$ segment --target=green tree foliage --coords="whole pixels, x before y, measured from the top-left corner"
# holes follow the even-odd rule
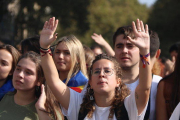
[[[89,4],[88,0],[84,1],[85,0],[77,0],[79,1],[71,0],[65,0],[67,1],[61,0],[50,0],[52,1],[44,0],[45,1],[39,0],[19,0],[20,10],[17,16],[16,17],[16,24],[15,24],[17,32],[16,37],[17,41],[23,39],[24,37],[24,30],[28,30],[28,36],[32,36],[38,34],[42,28],[43,25],[46,19],[47,21],[50,17],[55,16],[60,21],[59,24],[59,28],[58,32],[60,32],[60,36],[61,36],[72,33],[79,34],[83,34],[89,29],[89,25],[86,17],[88,13],[87,8],[88,4]]]
[[[146,22],[146,21],[148,18],[148,10],[146,6],[144,5],[139,4],[137,0],[92,0],[89,7],[88,8],[90,14],[88,16],[88,20],[90,24],[90,28],[88,32],[85,35],[83,39],[87,41],[83,41],[87,44],[93,44],[93,42],[91,38],[90,37],[94,32],[100,34],[102,34],[105,39],[110,43],[112,44],[112,37],[117,28],[124,25],[131,25],[131,23],[132,21],[137,19],[137,18],[141,19]]]
[[[95,32],[102,35],[111,43],[112,36],[116,29],[121,26],[126,25],[131,25],[131,21],[137,19],[137,18],[141,19],[146,22],[148,18],[148,10],[146,6],[141,4],[136,0],[49,0],[19,0],[19,11],[15,18],[15,36],[16,44],[20,42],[21,39],[39,34],[45,21],[49,19],[49,17],[55,16],[60,21],[59,23],[57,32],[59,33],[58,38],[69,34],[73,34],[77,36],[82,42],[88,45],[92,45],[93,41],[90,36]],[[24,34],[27,33],[27,36]]]
[[[13,16],[13,14],[12,13],[7,10],[9,9],[7,9],[9,4],[14,1],[12,0],[0,0],[0,39],[2,43],[14,44],[13,43],[11,40],[13,35],[13,30],[12,32],[13,27],[11,26],[14,21],[13,21],[11,16]],[[8,31],[10,32],[7,32]]]
[[[168,50],[172,44],[178,41],[180,41],[180,36],[179,38],[180,30],[180,20],[179,22],[180,17],[180,13],[179,8],[180,8],[180,4],[179,0],[157,0],[157,1],[154,5],[152,10],[149,16],[150,16],[148,21],[150,28],[157,32],[160,38],[162,52],[162,56],[166,56],[167,57],[169,55]]]

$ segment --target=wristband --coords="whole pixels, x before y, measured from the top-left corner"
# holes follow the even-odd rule
[[[143,62],[143,68],[147,67],[146,66],[146,61],[149,66],[149,62],[147,58],[150,54],[149,52],[147,55],[142,55],[140,54],[141,61]]]
[[[50,48],[46,49],[48,50],[41,50],[40,48],[40,53],[42,53],[41,57],[42,55],[42,57],[48,53],[52,56],[52,54]]]
[[[40,47],[41,50],[46,50],[46,51],[51,48],[44,49],[46,48],[44,48]]]

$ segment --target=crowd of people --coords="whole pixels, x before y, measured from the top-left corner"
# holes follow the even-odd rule
[[[112,40],[114,50],[102,36],[95,33],[90,37],[98,44],[90,48],[86,45],[82,45],[81,41],[73,35],[65,36],[58,39],[56,31],[58,25],[58,21],[53,17],[45,22],[40,35],[21,41],[21,51],[19,51],[11,45],[4,45],[0,46],[0,119],[5,120],[9,120],[13,119],[18,120],[100,120],[180,120],[180,81],[178,80],[180,71],[180,55],[179,42],[172,46],[169,51],[173,60],[160,60],[159,58],[161,51],[159,38],[157,33],[149,29],[147,23],[145,26],[143,22],[138,19],[129,26],[123,26],[118,28],[114,33]]]

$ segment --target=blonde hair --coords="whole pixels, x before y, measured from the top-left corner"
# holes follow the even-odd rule
[[[71,60],[71,65],[72,65],[70,69],[67,77],[66,82],[65,84],[67,85],[71,77],[75,76],[78,72],[80,69],[81,71],[88,79],[86,67],[85,55],[83,47],[81,42],[73,35],[68,35],[70,36],[65,36],[61,38],[56,42],[56,46],[60,43],[62,42],[65,43],[68,48],[70,52]],[[55,48],[56,50],[56,47]]]

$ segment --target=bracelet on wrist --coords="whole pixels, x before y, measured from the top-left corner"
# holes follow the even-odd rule
[[[147,67],[146,66],[146,61],[149,66],[149,60],[146,58],[151,54],[149,53],[145,55],[141,55],[140,53],[140,57],[143,64],[143,68]]]
[[[45,49],[45,48],[40,47],[41,50],[47,50],[51,48],[49,48]]]
[[[48,50],[44,50],[40,49],[40,53],[42,53],[41,57],[42,55],[42,57],[48,53],[52,56],[52,54],[50,48],[46,49]]]

